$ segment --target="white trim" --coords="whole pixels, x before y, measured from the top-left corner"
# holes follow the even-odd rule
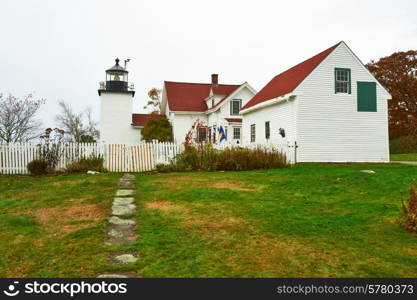
[[[228,100],[232,98],[245,87],[249,89],[249,91],[255,95],[256,95],[256,90],[255,90],[246,82],[243,83],[243,84],[239,86],[236,90],[224,99],[221,101],[220,105],[218,105],[213,109],[209,109],[204,113],[209,114],[210,114],[216,111],[225,104]]]
[[[240,114],[244,115],[244,114],[260,109],[273,105],[286,101],[287,102],[292,100],[296,98],[296,95],[292,93],[288,93],[288,94],[262,102],[250,107],[240,111]]]
[[[173,112],[175,114],[183,115],[190,114],[205,114],[205,111],[170,111]]]
[[[341,43],[342,45],[343,43],[351,54],[368,74],[373,77],[376,82],[386,93],[388,97],[388,100],[391,100],[392,96],[391,95],[386,89],[375,77],[366,67],[356,54],[352,51],[348,45],[343,41]]]

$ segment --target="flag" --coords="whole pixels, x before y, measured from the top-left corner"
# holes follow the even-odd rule
[[[219,129],[219,142],[220,144],[223,140],[227,140],[227,138],[222,126],[220,126]]]

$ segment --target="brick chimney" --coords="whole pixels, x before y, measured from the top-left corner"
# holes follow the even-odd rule
[[[217,87],[218,85],[218,74],[212,74],[211,77],[211,83],[213,87]]]

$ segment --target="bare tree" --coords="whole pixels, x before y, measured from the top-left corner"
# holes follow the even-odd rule
[[[144,107],[144,109],[150,109],[152,114],[153,113],[156,114],[160,113],[161,107],[160,108],[161,103],[160,94],[161,94],[161,90],[156,88],[152,88],[148,93],[149,98],[150,98],[147,103]]]
[[[41,122],[35,118],[42,104],[46,101],[43,99],[34,99],[33,94],[29,94],[22,99],[18,99],[10,94],[7,98],[3,98],[3,94],[0,94],[0,142],[12,143],[15,142],[24,142],[39,137],[40,132]]]
[[[91,108],[87,108],[83,111],[75,112],[69,104],[62,100],[58,102],[61,109],[61,113],[56,116],[56,120],[59,124],[64,130],[66,134],[72,141],[77,142],[95,142],[99,137],[99,131],[97,128],[97,122],[92,119]]]

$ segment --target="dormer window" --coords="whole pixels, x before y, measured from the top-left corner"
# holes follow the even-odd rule
[[[211,106],[214,107],[215,101],[213,97],[212,101]]]
[[[336,68],[335,71],[335,93],[351,93],[351,74],[350,69],[342,68]]]
[[[230,115],[239,115],[240,110],[242,105],[242,100],[240,99],[232,99],[230,103]]]

